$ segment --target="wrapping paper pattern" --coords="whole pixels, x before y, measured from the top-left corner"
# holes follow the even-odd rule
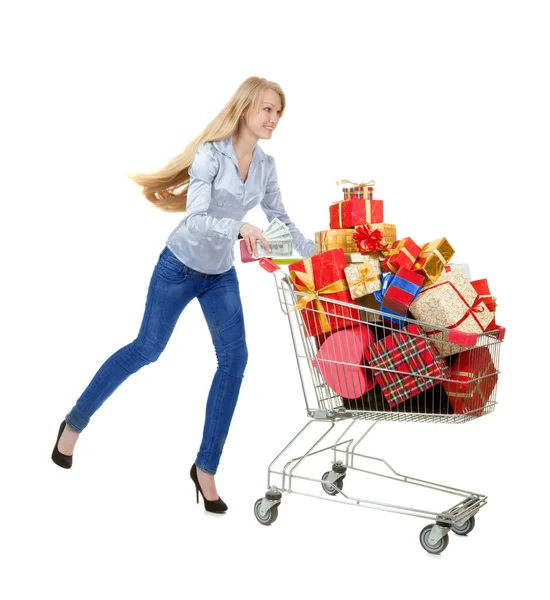
[[[374,370],[375,377],[382,390],[387,402],[392,407],[439,383],[438,379],[448,379],[449,373],[449,368],[445,361],[441,358],[430,341],[422,337],[419,327],[411,323],[409,326],[386,337],[380,341],[368,347],[368,363]],[[388,369],[389,371],[379,370]]]
[[[452,381],[442,383],[449,398],[452,408],[456,414],[471,414],[475,416],[481,416],[484,408],[497,382],[498,375],[488,347],[481,346],[462,353],[453,361],[449,377]]]
[[[416,262],[413,267],[413,271],[423,274],[426,278],[426,285],[436,282],[455,252],[449,242],[443,237],[428,243],[423,246]]]
[[[315,247],[317,253],[339,248],[343,249],[345,253],[354,253],[358,252],[358,246],[354,239],[354,229],[331,229],[318,232],[315,233]]]
[[[439,278],[438,282],[422,289],[410,306],[410,310],[415,319],[437,326],[469,333],[482,333],[487,327],[493,318],[493,314],[481,300],[477,292],[467,280],[464,274],[458,270],[452,270]],[[439,352],[443,357],[466,350],[463,346],[449,343],[449,332],[431,331],[427,327],[427,333],[435,342]],[[440,341],[445,343],[436,343]]]
[[[366,223],[383,223],[383,200],[372,200],[361,198],[356,198],[337,202],[329,206],[330,220],[330,229],[349,228]]]
[[[380,262],[377,258],[373,258],[364,255],[362,263],[353,263],[344,268],[344,272],[346,277],[352,298],[356,299],[381,289],[381,284],[380,277],[381,273]]]
[[[344,328],[353,324],[351,320],[360,321],[360,311],[351,307],[338,305],[323,301],[323,297],[355,305],[358,303],[351,297],[344,275],[346,264],[343,249],[334,249],[288,265],[289,274],[295,290],[305,293],[294,309],[301,310],[307,334],[313,336]]]
[[[383,270],[391,272],[395,274],[400,267],[411,269],[415,263],[420,253],[421,249],[409,236],[401,240],[394,242],[390,250],[383,252],[385,258],[382,265]]]

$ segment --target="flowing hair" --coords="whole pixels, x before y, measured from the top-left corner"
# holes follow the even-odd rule
[[[186,208],[188,186],[190,181],[189,170],[199,146],[206,142],[220,141],[234,135],[239,129],[240,117],[245,110],[248,115],[256,115],[260,110],[264,92],[269,89],[278,93],[281,99],[281,117],[284,112],[286,102],[284,93],[278,84],[259,77],[252,76],[244,81],[221,111],[206,127],[203,131],[186,146],[182,153],[170,160],[166,166],[152,173],[135,173],[127,177],[142,187],[141,193],[153,204],[158,208],[167,212],[184,212]],[[175,194],[174,189],[183,188],[182,192]]]

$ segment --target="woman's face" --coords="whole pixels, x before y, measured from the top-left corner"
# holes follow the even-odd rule
[[[250,130],[253,132],[256,137],[263,139],[271,139],[273,130],[277,127],[279,120],[282,107],[280,95],[272,90],[266,90],[263,96],[259,113],[245,118],[245,122]]]

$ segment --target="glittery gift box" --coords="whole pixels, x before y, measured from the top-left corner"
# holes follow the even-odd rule
[[[437,282],[422,289],[410,306],[410,311],[416,320],[439,327],[467,333],[482,333],[492,321],[493,314],[482,301],[479,295],[461,271],[453,270],[442,275]],[[466,350],[464,346],[457,345],[449,342],[449,332],[433,330],[426,326],[426,333],[434,340],[441,355],[446,356]]]
[[[371,200],[360,198],[355,199],[340,201],[329,206],[330,220],[330,229],[349,228],[366,223],[383,223],[383,200]]]
[[[341,248],[346,253],[354,253],[358,251],[358,246],[354,239],[355,229],[331,229],[318,232],[315,233],[315,247],[317,253],[323,252],[334,249]]]
[[[445,266],[448,264],[455,252],[449,242],[443,237],[428,243],[423,246],[417,260],[412,269],[413,271],[418,272],[426,277],[425,285],[436,282],[443,271]]]

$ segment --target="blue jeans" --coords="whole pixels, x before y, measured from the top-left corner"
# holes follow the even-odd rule
[[[235,266],[226,272],[216,275],[204,274],[193,270],[181,262],[166,246],[160,254],[150,281],[143,320],[137,339],[117,351],[105,361],[66,417],[66,422],[71,429],[79,433],[86,427],[93,414],[124,380],[144,366],[157,360],[166,346],[180,315],[187,304],[194,298],[198,299],[209,328],[217,357],[217,367],[208,396],[202,442],[195,462],[198,468],[210,474],[216,473],[238,397],[248,357],[242,308]]]

